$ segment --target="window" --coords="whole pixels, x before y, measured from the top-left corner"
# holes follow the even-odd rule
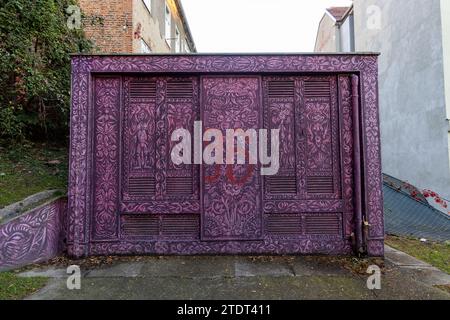
[[[171,15],[170,10],[166,2],[165,9],[165,38],[167,43],[170,48],[171,46]]]
[[[152,0],[143,0],[144,3],[149,12],[151,13]]]
[[[147,43],[141,38],[141,53],[151,53],[151,49]]]
[[[178,26],[176,26],[175,35],[175,52],[179,53],[181,50],[181,37],[180,32],[178,28]]]

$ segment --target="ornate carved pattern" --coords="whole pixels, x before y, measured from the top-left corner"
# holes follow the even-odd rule
[[[175,91],[175,97],[169,97],[167,93],[169,84],[177,78],[138,78],[139,83],[156,83],[156,89],[155,96],[147,99],[134,99],[130,97],[129,83],[136,80],[136,76],[125,79],[124,89],[125,93],[124,124],[124,175],[123,184],[126,186],[121,209],[129,213],[162,213],[165,206],[168,213],[191,213],[199,211],[199,166],[189,165],[174,166],[170,158],[170,154],[173,144],[170,140],[171,132],[178,128],[193,128],[193,123],[198,115],[198,86],[196,78],[183,78],[183,82],[190,81],[192,85],[191,97],[178,97]],[[171,190],[167,188],[168,177],[176,178],[187,177],[192,179],[192,194],[187,195],[167,194]],[[139,193],[129,194],[127,185],[130,177],[139,179],[136,187]],[[172,96],[176,87],[172,86],[171,90]],[[180,178],[173,183],[179,183]]]
[[[298,113],[298,102],[294,101],[295,81],[295,77],[265,77],[263,82],[264,98],[264,128],[269,129],[280,129],[280,168],[278,172],[274,177],[264,177],[264,195],[265,199],[288,199],[297,198],[299,190],[296,169],[297,156],[296,151],[296,121]],[[288,181],[292,184],[295,184],[290,187],[291,193],[273,193],[269,190],[270,180],[274,180],[278,184]],[[271,153],[270,143],[269,139],[269,150]],[[293,192],[295,187],[296,193]]]
[[[145,241],[135,242],[127,241],[100,243],[93,243],[90,248],[90,255],[97,255],[130,254],[175,254],[183,255],[202,254],[317,254],[348,255],[352,253],[352,249],[350,245],[347,241],[338,240],[335,236],[330,237],[312,237],[293,240],[282,240],[275,238],[267,238],[263,241],[215,241],[211,242],[193,241]]]
[[[247,181],[242,184],[231,183],[227,177],[227,166],[221,165],[219,178],[213,182],[205,182],[203,189],[203,207],[202,232],[203,239],[215,240],[232,239],[256,239],[262,237],[262,214],[260,206],[260,186],[258,169],[248,165],[231,165],[233,177],[244,177],[249,168],[254,172]],[[220,78],[212,77],[203,79],[203,92],[204,124],[205,128],[220,128],[225,136],[225,129],[259,129],[259,119],[258,114],[260,106],[259,97],[259,79],[255,77],[228,77]],[[213,176],[217,166],[205,166],[206,176]]]
[[[378,98],[378,89],[377,82],[378,74],[376,62],[376,57],[370,57],[361,75],[363,88],[362,99],[364,140],[365,166],[364,164],[366,192],[365,194],[366,204],[366,214],[370,225],[368,251],[372,255],[382,255],[384,251],[381,240],[384,235],[382,196],[381,159],[379,121]]]
[[[348,242],[302,240],[294,243],[290,242],[258,241],[242,242],[176,242],[110,242],[100,243],[90,242],[86,232],[92,214],[88,206],[91,187],[87,178],[91,173],[92,167],[89,155],[93,133],[89,127],[90,113],[89,99],[91,91],[89,81],[91,72],[121,73],[126,72],[146,72],[159,73],[176,72],[180,74],[187,73],[249,73],[262,74],[268,72],[311,73],[320,72],[349,73],[360,72],[364,151],[365,159],[363,168],[366,179],[365,198],[366,208],[365,212],[370,223],[369,254],[376,255],[382,254],[383,221],[381,185],[381,177],[377,90],[377,57],[373,55],[294,55],[217,56],[198,55],[194,56],[73,56],[72,67],[71,156],[70,170],[68,231],[69,253],[75,256],[89,254],[136,253],[214,253],[219,252],[228,253],[249,252],[296,253],[351,253]],[[301,159],[297,159],[297,168],[302,166]],[[87,250],[89,242],[92,250]],[[303,182],[299,181],[300,187]]]
[[[274,103],[270,106],[271,120],[272,124],[270,128],[280,128],[280,141],[283,141],[284,143],[280,145],[280,167],[284,169],[295,169],[295,144],[294,133],[295,119],[294,108],[293,103]]]
[[[251,72],[255,73],[262,72],[342,72],[346,73],[360,71],[366,68],[370,68],[376,63],[377,57],[368,55],[330,55],[326,56],[320,55],[263,55],[219,56],[198,55],[194,56],[78,56],[74,57],[78,72],[157,72],[161,73],[174,72],[185,73],[218,72],[244,73]]]
[[[336,77],[312,77],[275,77],[265,78],[264,85],[265,92],[264,96],[265,108],[264,117],[265,127],[272,128],[280,128],[280,148],[281,165],[280,170],[276,177],[296,176],[297,186],[297,194],[269,194],[266,186],[265,191],[265,198],[273,200],[314,199],[339,199],[341,189],[339,171],[340,166],[339,149],[339,120]],[[275,97],[268,94],[271,85],[277,89],[282,88],[283,84],[274,85],[274,83],[285,83],[290,80],[295,83],[295,94],[291,97],[281,97],[278,90]],[[326,194],[310,192],[308,180],[319,180],[321,176],[328,182],[318,182],[316,189],[322,191],[326,183],[331,184],[332,191]],[[306,83],[320,83],[319,89],[314,91],[314,95],[306,95]]]
[[[121,205],[121,212],[126,213],[164,213],[168,214],[189,213],[196,213],[200,212],[200,206],[199,201],[187,201],[157,201],[153,202],[123,203]]]
[[[312,103],[306,103],[306,109],[305,111],[306,115],[307,151],[307,165],[310,170],[331,170],[333,165],[332,160],[332,144],[330,103],[314,102]]]
[[[95,188],[94,209],[93,216],[94,220],[92,233],[94,239],[114,239],[117,235],[117,228],[118,212],[117,208],[118,194],[118,177],[119,155],[119,114],[120,92],[120,78],[106,78],[100,77],[95,79],[95,134]],[[145,160],[138,155],[136,159],[135,165],[143,165]]]
[[[180,128],[188,129],[191,134],[191,139],[193,139],[193,131],[194,121],[199,120],[200,114],[199,108],[198,87],[198,78],[189,77],[187,78],[169,78],[166,80],[171,89],[169,95],[169,89],[166,95],[166,102],[167,118],[166,130],[168,135],[167,144],[168,142],[166,158],[170,159],[173,146],[177,143],[170,141],[170,137],[173,131]],[[191,181],[191,185],[192,190],[191,194],[176,194],[175,192],[166,194],[166,199],[173,200],[177,199],[180,200],[199,200],[199,188],[200,184],[199,171],[199,165],[175,165],[172,161],[168,160],[166,172],[167,176],[175,178],[180,177],[188,177],[187,182]],[[193,162],[193,149],[192,151],[192,164]],[[171,190],[165,190],[168,192]]]
[[[302,176],[303,181],[306,185],[308,176],[317,177],[317,176],[332,177],[334,193],[325,195],[308,193],[305,189],[307,199],[328,198],[332,198],[336,199],[341,197],[341,187],[340,166],[339,149],[340,147],[338,122],[339,120],[337,90],[337,81],[336,77],[306,77],[302,78],[303,90],[307,81],[315,81],[319,80],[329,82],[330,86],[330,95],[317,98],[305,98],[305,92],[303,92],[302,101],[304,101],[304,114],[301,119],[305,132],[306,145],[304,149],[306,157],[305,162],[306,169],[305,176]]]
[[[153,138],[155,135],[155,108],[150,108],[144,104],[138,104],[129,109],[130,115],[130,121],[127,127],[128,131],[127,137],[129,138],[130,150],[128,166],[130,166],[132,171],[138,170],[153,169],[155,165],[155,151]]]
[[[123,201],[142,201],[154,198],[149,190],[151,184],[155,184],[156,172],[156,137],[157,133],[156,126],[156,103],[154,98],[140,99],[133,98],[131,95],[131,82],[137,79],[129,77],[124,79],[123,89],[124,93],[123,128],[124,143],[122,148],[123,152],[122,164],[123,168],[122,193],[122,197]],[[137,178],[146,186],[139,188],[141,192],[130,192],[130,178]],[[152,78],[138,78],[142,88],[150,87],[157,79]],[[156,189],[156,185],[152,189]]]
[[[88,114],[89,84],[89,73],[83,72],[86,68],[86,62],[90,60],[85,58],[80,58],[72,61],[72,96],[71,121],[70,129],[71,135],[70,154],[71,158],[69,166],[69,183],[68,236],[68,242],[76,244],[76,251],[77,255],[81,255],[85,254],[79,245],[86,242],[86,235],[87,213],[86,202],[89,191],[88,178],[88,162],[87,158],[88,148]]]
[[[177,129],[189,129],[192,133],[193,131],[194,113],[192,103],[172,103],[167,104],[167,132],[170,134]],[[182,164],[180,165],[175,165],[172,161],[168,161],[168,170],[191,170],[191,165]],[[172,149],[177,143],[169,140],[168,141],[169,145],[167,157],[169,159]]]
[[[352,112],[351,82],[349,76],[339,76],[340,109],[341,127],[342,178],[342,190],[344,217],[344,227],[345,233],[348,237],[354,230],[353,217],[353,212],[354,208],[353,203],[353,135]]]
[[[60,253],[62,249],[62,236],[64,232],[63,224],[66,206],[66,199],[59,199],[51,203],[32,210],[15,219],[0,225],[0,270],[10,268],[18,267],[27,264],[40,262],[48,260]]]
[[[271,201],[266,200],[264,203],[264,213],[288,213],[311,212],[338,212],[342,211],[343,207],[342,200],[289,200],[283,201],[269,200]]]

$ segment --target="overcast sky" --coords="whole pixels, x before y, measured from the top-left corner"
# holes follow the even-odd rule
[[[351,0],[181,0],[183,4],[198,52],[310,52],[314,50],[317,28],[326,8],[332,6],[345,6],[351,4]]]

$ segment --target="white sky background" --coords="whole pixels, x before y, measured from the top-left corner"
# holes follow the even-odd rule
[[[351,4],[351,0],[182,0],[183,5],[198,52],[221,52],[225,53],[238,52],[313,52],[318,25],[324,13],[326,8],[333,6],[346,6]]]

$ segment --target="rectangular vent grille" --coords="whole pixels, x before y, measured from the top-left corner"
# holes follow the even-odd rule
[[[162,222],[162,230],[161,234],[164,236],[175,236],[190,237],[194,237],[199,235],[199,220],[197,216],[186,216],[179,215],[175,216],[167,216],[163,217]]]
[[[130,177],[128,181],[128,192],[130,195],[137,196],[150,196],[155,194],[155,178],[153,177]]]
[[[302,225],[301,216],[297,215],[287,216],[272,215],[267,217],[266,224],[266,230],[268,234],[275,235],[301,235],[302,231]]]
[[[167,177],[166,184],[166,192],[171,195],[191,195],[193,192],[193,184],[192,177]]]
[[[170,98],[175,99],[180,98],[189,99],[193,97],[193,85],[192,81],[169,81],[167,84],[167,97]]]
[[[304,92],[305,98],[329,98],[331,93],[330,88],[330,82],[328,81],[306,81],[304,84]]]
[[[334,193],[333,177],[331,176],[308,176],[307,179],[307,191],[308,193],[317,194],[330,194]]]
[[[133,237],[181,237],[194,239],[199,237],[199,232],[200,228],[199,223],[199,217],[192,215],[127,215],[122,218],[122,235]]]
[[[305,233],[308,235],[340,235],[341,233],[340,218],[336,215],[308,215],[305,219]]]
[[[271,177],[266,177],[266,189],[268,193],[279,194],[296,194],[297,192],[297,181],[295,176],[269,176]]]
[[[154,81],[131,81],[130,84],[130,97],[133,98],[140,98],[155,99],[156,97],[156,82]]]
[[[159,216],[143,215],[134,215],[132,216],[126,216],[122,225],[122,231],[123,235],[130,236],[158,236],[160,227],[159,226]]]
[[[289,97],[293,97],[294,95],[294,81],[269,81],[268,86],[268,94],[269,98]]]

